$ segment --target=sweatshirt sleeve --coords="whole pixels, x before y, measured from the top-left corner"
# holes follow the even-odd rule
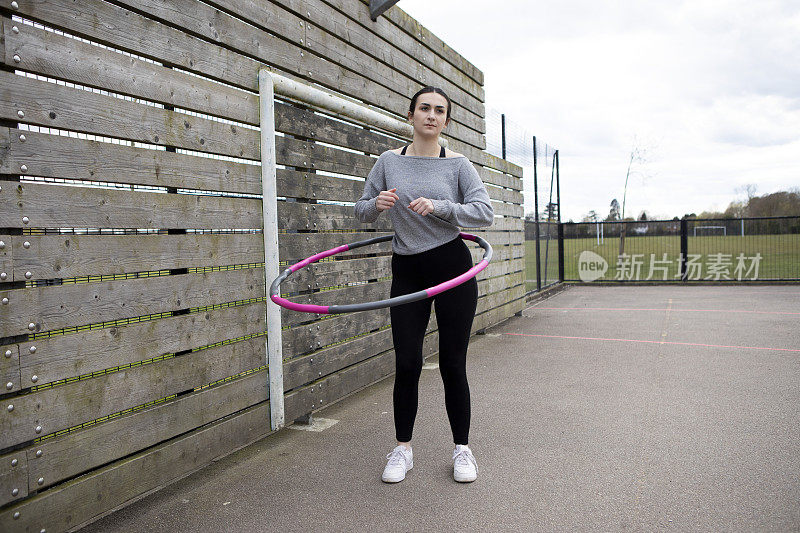
[[[433,214],[457,226],[472,228],[490,226],[494,219],[494,212],[486,189],[475,168],[468,159],[464,157],[464,162],[459,168],[458,180],[459,194],[463,199],[463,203],[456,203],[446,199],[433,199],[434,209]]]
[[[385,189],[385,175],[384,158],[380,156],[373,166],[366,180],[363,194],[360,199],[356,202],[354,208],[356,217],[359,221],[367,223],[375,222],[380,214],[376,206],[376,199],[380,192]]]

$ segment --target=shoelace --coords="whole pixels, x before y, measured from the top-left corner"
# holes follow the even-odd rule
[[[460,450],[454,457],[454,464],[456,467],[463,466],[469,466],[470,462],[474,466],[477,472],[477,464],[472,453],[468,450]]]
[[[398,450],[394,450],[387,455],[388,465],[393,466],[405,466],[405,458],[402,451]]]

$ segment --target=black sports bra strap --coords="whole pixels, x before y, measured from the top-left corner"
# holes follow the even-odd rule
[[[446,152],[444,147],[442,146],[440,150],[439,158],[445,158],[446,156]],[[410,145],[406,146],[404,146],[401,151],[401,155],[405,155],[407,149]]]

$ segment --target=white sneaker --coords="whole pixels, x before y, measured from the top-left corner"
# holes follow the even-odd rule
[[[477,477],[477,463],[471,451],[467,445],[457,445],[454,451],[453,456],[454,469],[453,474],[455,481],[460,482],[473,482]]]
[[[407,472],[413,468],[413,453],[411,449],[407,449],[405,446],[399,445],[386,455],[388,461],[382,475],[382,481],[389,483],[396,483],[402,481],[405,477]]]

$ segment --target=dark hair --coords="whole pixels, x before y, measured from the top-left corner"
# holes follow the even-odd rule
[[[449,120],[450,119],[452,104],[451,100],[443,90],[437,87],[428,86],[421,89],[416,93],[415,93],[411,99],[409,110],[409,113],[413,114],[415,110],[418,97],[422,94],[429,93],[436,93],[442,95],[446,99],[447,103],[447,110],[446,119]]]

